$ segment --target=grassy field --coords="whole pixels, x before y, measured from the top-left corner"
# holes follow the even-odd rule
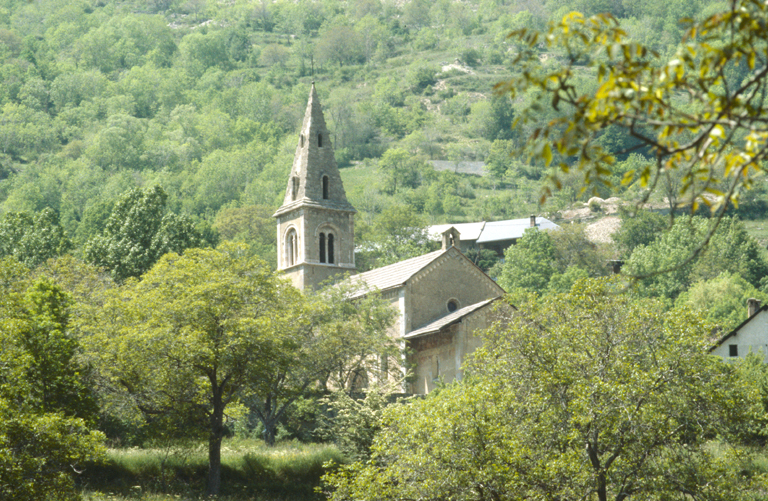
[[[150,449],[113,449],[108,452],[107,462],[100,465],[91,465],[79,480],[85,500],[91,501],[136,499],[157,501],[162,500],[192,500],[203,499],[207,472],[207,451],[204,446],[190,447],[169,446]],[[248,440],[228,440],[222,448],[222,499],[228,501],[255,500],[315,500],[321,497],[314,491],[329,462],[339,463],[345,460],[336,448],[328,445],[287,442],[268,449],[262,442]]]

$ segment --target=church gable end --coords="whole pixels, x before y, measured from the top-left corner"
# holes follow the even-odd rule
[[[407,286],[409,298],[407,316],[410,324],[405,328],[409,331],[454,311],[487,299],[495,298],[504,294],[504,290],[460,252],[455,248],[451,248],[417,273],[409,280]]]

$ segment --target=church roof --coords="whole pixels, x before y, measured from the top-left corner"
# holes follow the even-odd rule
[[[334,154],[321,105],[313,82],[311,88],[307,106],[283,203],[273,216],[278,216],[296,209],[308,206],[356,213],[353,206],[348,202]]]
[[[435,333],[448,326],[459,322],[465,317],[474,312],[490,304],[498,298],[491,298],[459,309],[444,316],[404,335],[403,339],[411,339]]]
[[[351,276],[349,280],[353,283],[364,282],[368,287],[377,289],[383,291],[401,286],[414,275],[445,253],[451,251],[451,249],[446,250],[439,250],[392,264],[366,272]],[[365,295],[366,291],[360,291],[352,295],[356,297]]]

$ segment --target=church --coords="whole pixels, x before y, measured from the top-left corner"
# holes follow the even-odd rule
[[[401,343],[407,356],[404,362],[409,375],[404,392],[426,395],[439,381],[449,382],[462,378],[462,361],[482,343],[476,332],[489,327],[500,316],[493,306],[505,291],[462,253],[459,233],[453,226],[442,232],[442,249],[356,275],[354,248],[354,216],[356,211],[347,199],[316,90],[313,82],[283,203],[273,216],[277,222],[278,269],[300,290],[312,290],[331,277],[349,274],[354,282],[364,282],[368,288],[377,290],[398,314],[389,334]]]

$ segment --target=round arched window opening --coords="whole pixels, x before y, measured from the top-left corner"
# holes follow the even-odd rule
[[[447,308],[449,312],[453,312],[457,310],[459,307],[458,301],[454,300],[456,299],[450,299],[447,304]]]

